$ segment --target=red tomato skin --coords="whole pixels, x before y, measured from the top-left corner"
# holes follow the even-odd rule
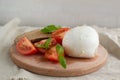
[[[50,45],[50,47],[55,46],[57,43],[56,39],[52,38]],[[46,54],[44,53],[48,50],[47,49],[41,48],[36,47],[39,52],[43,54]],[[47,39],[43,39],[45,40],[42,40],[38,42],[37,41],[34,45],[40,44],[44,44]]]
[[[57,43],[62,44],[62,39],[64,39],[60,36],[55,36],[54,38],[56,39]]]
[[[52,37],[56,39],[56,41],[60,44],[62,44],[62,41],[66,32],[70,30],[70,28],[61,28],[52,33]]]
[[[58,54],[56,50],[56,46],[51,47],[47,52],[46,50],[45,57],[45,58],[49,60],[54,62],[58,62]]]
[[[46,40],[47,39],[43,40],[42,40],[38,42],[34,43],[34,45],[39,52],[43,54],[47,51],[45,50],[47,49],[41,48],[36,47],[37,44],[44,44]]]
[[[36,48],[34,46],[27,38],[28,37],[23,37],[20,39],[19,40],[16,44],[16,48],[18,52],[24,55],[29,55],[34,54],[38,52]]]

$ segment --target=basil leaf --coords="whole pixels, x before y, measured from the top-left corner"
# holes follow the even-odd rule
[[[51,33],[60,28],[61,28],[61,26],[49,25],[44,28],[40,30],[44,33]]]
[[[52,39],[50,38],[48,38],[45,43],[44,46],[45,49],[48,49]]]
[[[59,63],[61,64],[63,68],[66,68],[66,60],[63,55],[64,55],[64,48],[59,44],[56,45],[56,50],[58,54]]]
[[[44,45],[40,44],[36,44],[35,46],[39,48],[44,48]]]
[[[56,49],[59,55],[62,55],[64,52],[64,48],[59,44],[57,44],[56,47]]]
[[[63,68],[66,68],[66,59],[62,56],[58,56],[59,61]]]
[[[43,48],[48,49],[52,39],[50,38],[48,38],[44,44],[36,44],[35,46],[39,48]]]

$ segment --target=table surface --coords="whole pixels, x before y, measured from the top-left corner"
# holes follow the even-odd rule
[[[30,77],[34,78],[30,80],[34,80],[36,77],[36,80],[41,80],[45,79],[50,80],[75,80],[73,79],[77,80],[81,79],[82,80],[108,80],[106,79],[113,80],[120,80],[120,60],[118,59],[114,56],[110,54],[109,53],[109,57],[106,65],[98,71],[94,73],[88,75],[75,77],[52,77],[40,75],[36,75],[23,70],[19,68],[19,69],[12,63],[8,54],[9,47],[11,43],[7,43],[10,42],[12,40],[11,37],[13,38],[13,36],[8,36],[15,33],[12,30],[9,34],[5,34],[7,35],[1,33],[1,34],[6,36],[5,41],[4,40],[1,44],[1,46],[4,46],[0,48],[1,49],[3,50],[0,50],[0,55],[3,55],[1,56],[0,57],[0,67],[2,67],[2,69],[0,69],[0,78],[4,78],[2,77],[7,78],[6,75],[9,76],[11,76],[11,74],[15,74],[16,73],[18,78],[19,77],[21,76],[24,77],[32,78]],[[107,29],[107,32],[112,33],[112,32],[116,33],[120,35],[120,28],[114,28],[110,29],[110,27],[108,31]],[[27,30],[29,29],[25,27],[20,27],[17,33],[19,34],[19,32],[22,33]],[[10,71],[8,72],[6,74],[6,71]],[[102,31],[105,29],[101,29]],[[2,44],[3,43],[5,43],[5,45]],[[31,30],[33,29],[32,27]],[[3,80],[5,79],[1,79]]]

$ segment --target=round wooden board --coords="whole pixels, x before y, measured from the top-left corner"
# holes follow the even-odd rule
[[[16,51],[15,44],[13,44],[10,49],[10,54],[11,58],[16,65],[22,68],[35,73],[43,75],[56,76],[77,76],[86,74],[91,73],[98,70],[99,69],[104,65],[107,59],[108,54],[104,47],[103,48],[100,44],[98,48],[96,57],[90,59],[74,58],[70,57],[66,57],[67,64],[67,68],[66,69],[62,68],[60,64],[58,63],[54,63],[47,60],[43,57],[43,55],[38,54],[26,56],[24,55],[22,55]],[[34,30],[36,31],[29,32],[25,34],[21,35],[15,39],[15,43],[16,42],[18,38],[22,36],[27,36],[31,41],[32,37],[30,36],[29,38],[29,35],[38,35],[36,34],[38,31],[39,30]],[[41,34],[39,35],[43,35],[45,34]],[[39,36],[35,36],[37,37]]]

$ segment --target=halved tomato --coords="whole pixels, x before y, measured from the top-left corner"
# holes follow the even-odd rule
[[[47,39],[43,39],[45,40],[42,40],[38,42],[37,42],[34,44],[38,50],[39,52],[44,53],[48,50],[46,49],[37,47],[36,45],[39,44],[43,45],[43,43],[44,45]],[[52,38],[50,43],[50,47],[55,46],[57,43],[57,41],[53,38]]]
[[[60,44],[62,44],[62,41],[65,34],[69,29],[70,31],[70,28],[61,28],[52,33],[52,37],[56,39],[56,41]]]
[[[45,54],[45,58],[46,58],[51,61],[58,62],[58,54],[56,50],[56,46],[51,47],[49,50],[47,50]]]
[[[37,53],[37,50],[34,46],[30,41],[30,39],[29,41],[27,37],[23,37],[20,39],[19,40],[16,44],[16,48],[19,53],[26,55],[34,54]]]

